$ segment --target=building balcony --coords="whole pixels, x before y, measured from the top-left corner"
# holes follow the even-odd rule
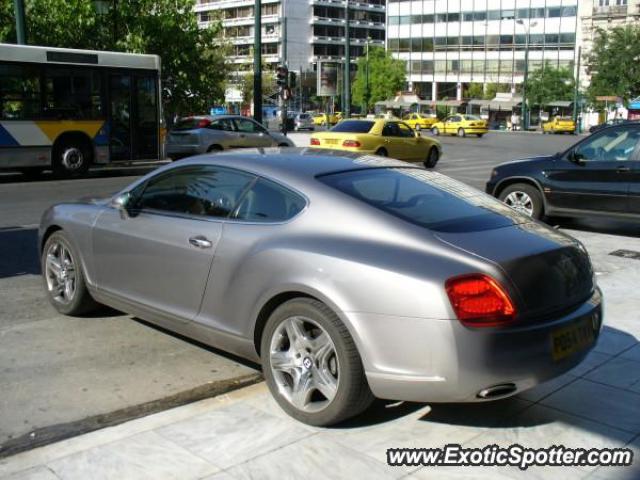
[[[386,6],[384,5],[373,4],[351,0],[349,0],[349,8],[353,10],[364,10],[382,12],[386,11]],[[338,6],[345,7],[345,0],[310,0],[311,5]]]
[[[350,28],[363,28],[384,30],[386,27],[385,23],[381,22],[376,22],[360,20],[351,20],[349,24]],[[343,26],[345,23],[344,19],[338,18],[322,17],[312,16],[309,21],[310,24],[325,25],[329,25],[334,26],[338,25]]]
[[[309,43],[314,44],[332,44],[343,45],[345,42],[345,37],[343,36],[338,37],[318,36],[312,36],[309,41]],[[352,46],[363,45],[367,45],[367,39],[357,38],[351,37],[350,42]],[[386,41],[382,40],[378,40],[370,39],[368,42],[370,46],[384,46]]]
[[[628,5],[610,5],[608,6],[595,6],[593,9],[593,17],[608,17],[627,16],[628,12]]]
[[[248,36],[227,37],[224,39],[228,41],[234,45],[241,45],[248,44],[253,45],[255,40],[253,34]],[[265,35],[263,34],[261,39],[262,43],[276,43],[281,41],[281,37],[280,34],[273,34]]]
[[[222,10],[230,8],[251,6],[255,5],[255,0],[214,0],[210,1],[202,0],[197,2],[194,8],[195,12],[209,11]],[[262,4],[280,3],[281,0],[262,0]]]

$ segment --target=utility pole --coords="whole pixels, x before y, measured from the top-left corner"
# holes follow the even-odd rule
[[[522,120],[523,130],[528,132],[529,126],[529,121],[527,105],[527,85],[528,81],[529,59],[530,32],[530,28],[536,26],[538,22],[528,22],[526,25],[523,19],[517,19],[516,23],[523,26],[526,34],[525,39],[525,60],[523,89]]]
[[[579,90],[580,75],[581,63],[581,47],[578,48],[577,66],[575,82],[574,90],[573,111],[573,115],[574,125],[576,125],[576,133],[580,133],[580,127],[578,124],[578,112]]]
[[[350,116],[351,93],[350,90],[351,85],[350,70],[350,29],[349,6],[349,0],[345,0],[345,67],[344,72],[345,76],[344,79],[344,98],[345,100],[343,108],[343,118],[349,118]]]
[[[16,36],[17,44],[26,44],[26,36],[25,17],[24,0],[14,0],[14,8],[16,27]]]
[[[368,108],[370,95],[369,76],[369,44],[370,38],[368,35],[366,46],[366,56],[365,79],[365,106],[364,104],[363,112],[366,116],[369,112]]]
[[[254,13],[254,71],[253,94],[253,105],[254,113],[253,117],[256,122],[262,124],[262,81],[261,44],[261,0],[255,0]]]
[[[287,19],[284,10],[284,1],[282,7],[282,30],[283,55],[282,64],[287,68],[285,89],[281,91],[282,93],[280,99],[281,113],[282,131],[283,135],[287,136],[288,107],[288,96],[287,90],[289,86],[289,77],[287,57]]]

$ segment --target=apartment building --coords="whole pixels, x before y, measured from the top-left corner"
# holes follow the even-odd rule
[[[497,83],[511,85],[513,89],[524,81],[525,51],[529,50],[529,71],[540,68],[548,62],[555,67],[574,68],[576,57],[576,38],[578,19],[578,0],[387,0],[387,47],[396,57],[406,61],[409,88],[433,100],[445,98],[461,100],[465,86],[471,83]]]
[[[582,46],[582,54],[583,60],[581,68],[581,85],[584,87],[588,86],[590,79],[588,72],[588,62],[584,61],[588,56],[592,48],[594,39],[598,29],[602,29],[607,30],[612,28],[629,24],[640,25],[640,0],[580,0],[579,11],[578,45]]]
[[[262,14],[261,27],[263,62],[272,66],[286,62],[290,70],[305,72],[316,70],[318,60],[330,60],[344,62],[346,4],[345,0],[262,0],[261,5]],[[253,63],[254,26],[254,10],[255,0],[198,0],[195,10],[200,25],[206,25],[218,15],[222,16],[224,34],[233,46],[231,59],[236,67],[234,71],[251,71]],[[365,44],[385,46],[385,20],[386,0],[349,0],[351,55],[353,63],[364,53]]]

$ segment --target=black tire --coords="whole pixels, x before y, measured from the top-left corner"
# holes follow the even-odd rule
[[[440,132],[438,128],[437,127],[433,127],[432,130],[431,129],[433,135],[438,136],[440,135]]]
[[[44,287],[50,302],[58,312],[65,315],[76,316],[82,315],[90,312],[96,309],[100,306],[92,297],[87,288],[79,255],[63,231],[56,231],[46,241],[42,251],[41,259],[41,265]],[[62,245],[68,250],[73,260],[73,271],[75,274],[75,293],[67,303],[57,299],[49,288],[48,275],[49,271],[46,265],[47,259],[47,255],[55,244]]]
[[[466,132],[463,128],[459,128],[457,132],[457,136],[463,138],[466,136]]]
[[[498,198],[502,201],[508,204],[506,200],[509,195],[513,193],[522,192],[526,194],[531,200],[533,210],[532,208],[531,218],[540,219],[544,216],[544,204],[541,192],[535,187],[529,184],[523,183],[517,183],[508,186],[499,193]]]
[[[311,298],[297,298],[283,304],[275,310],[266,323],[261,340],[262,369],[268,386],[276,401],[287,414],[299,421],[313,426],[330,426],[362,413],[370,406],[374,399],[367,383],[361,359],[355,344],[346,327],[335,313],[323,303]],[[270,356],[272,338],[282,323],[293,317],[303,317],[311,320],[321,327],[333,342],[339,367],[336,393],[332,401],[319,411],[307,412],[297,408],[284,397],[273,375]]]
[[[434,168],[438,162],[439,160],[439,152],[437,148],[435,147],[431,147],[427,156],[427,161],[426,159],[424,163],[425,168]]]
[[[210,148],[207,149],[207,153],[217,153],[223,151],[223,147],[219,145],[215,144],[208,147]]]
[[[479,138],[482,138],[484,134],[477,134],[478,139]]]
[[[70,178],[82,176],[86,174],[93,159],[91,145],[79,138],[72,140],[64,140],[55,145],[52,151],[52,165],[54,176],[61,178]]]
[[[376,155],[384,157],[388,157],[388,153],[386,149],[384,148],[380,148],[376,151]]]

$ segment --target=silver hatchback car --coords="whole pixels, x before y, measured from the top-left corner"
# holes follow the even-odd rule
[[[294,146],[293,142],[285,136],[279,133],[269,131],[251,118],[235,115],[225,115],[223,116],[196,116],[181,118],[170,131],[167,138],[166,147],[167,156],[174,160],[194,155],[210,152],[216,152],[236,148],[251,148],[284,147]]]
[[[80,315],[102,303],[227,351],[261,363],[268,386],[282,408],[298,420],[316,425],[331,425],[364,411],[374,398],[417,401],[474,402],[503,398],[559,375],[576,366],[594,346],[602,326],[602,302],[587,252],[578,241],[515,211],[490,196],[437,173],[399,161],[373,156],[307,149],[282,149],[275,151],[245,151],[198,157],[167,165],[143,177],[113,197],[56,205],[45,212],[39,230],[43,280],[50,302],[63,314]]]
[[[297,113],[294,117],[294,129],[297,131],[304,130],[308,130],[312,131],[315,130],[315,126],[313,122],[313,119],[311,115],[307,113]]]

